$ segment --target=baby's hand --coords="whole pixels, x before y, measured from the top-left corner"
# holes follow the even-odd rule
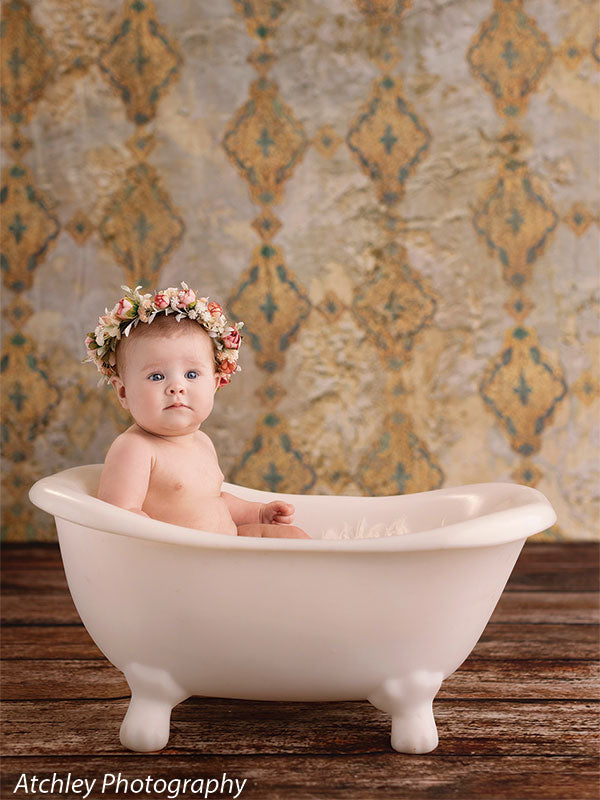
[[[292,524],[294,513],[294,505],[277,500],[264,505],[261,511],[259,522],[267,524]]]

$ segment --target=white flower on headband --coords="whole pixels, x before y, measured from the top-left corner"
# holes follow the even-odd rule
[[[182,281],[180,289],[172,287],[143,295],[138,291],[143,287],[139,286],[132,290],[126,286],[121,287],[126,293],[111,310],[105,309],[105,314],[99,317],[95,330],[88,333],[85,340],[87,356],[83,361],[95,363],[107,382],[116,374],[116,345],[123,335],[127,336],[141,322],[149,325],[158,313],[173,314],[178,322],[185,317],[196,321],[206,331],[213,341],[216,368],[220,379],[219,387],[230,383],[232,373],[242,369],[237,363],[239,350],[243,338],[239,332],[245,323],[239,322],[229,325],[219,304],[206,297],[200,297]]]

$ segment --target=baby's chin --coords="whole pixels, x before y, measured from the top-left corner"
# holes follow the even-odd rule
[[[188,415],[187,419],[178,419],[174,418],[168,419],[159,423],[145,423],[135,420],[139,427],[151,434],[158,436],[181,436],[193,433],[199,429],[201,421]]]

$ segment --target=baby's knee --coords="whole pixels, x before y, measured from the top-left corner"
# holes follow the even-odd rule
[[[271,527],[284,528],[284,534],[285,538],[297,538],[310,539],[311,537],[304,531],[298,527],[293,525],[279,525],[275,526],[269,526]]]
[[[238,526],[238,535],[268,538],[297,538],[310,539],[311,537],[298,527],[292,525],[274,524],[259,523],[261,524],[246,524]]]
[[[262,536],[269,536],[280,539],[310,539],[309,535],[295,525],[266,525],[265,527],[272,529]]]

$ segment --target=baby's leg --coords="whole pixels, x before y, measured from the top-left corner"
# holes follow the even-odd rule
[[[251,523],[253,524],[244,524],[237,526],[238,535],[243,536],[247,536],[277,538],[299,538],[308,539],[312,538],[301,529],[293,525],[277,524]]]

